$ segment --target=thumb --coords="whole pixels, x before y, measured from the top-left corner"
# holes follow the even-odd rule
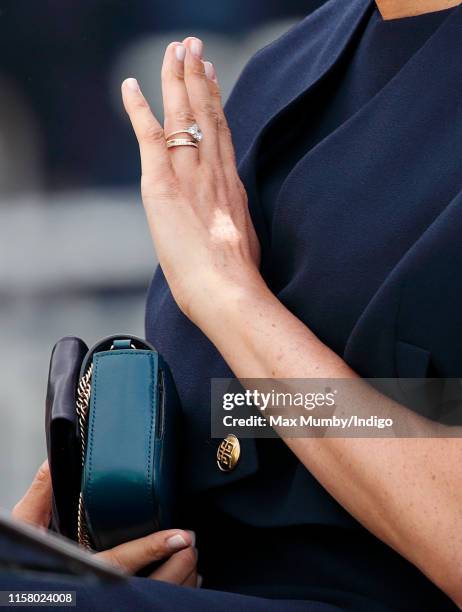
[[[48,461],[45,461],[38,470],[30,487],[22,499],[16,505],[13,510],[12,515],[15,519],[31,523],[37,526],[48,527],[51,518],[52,498],[52,491],[51,478]]]

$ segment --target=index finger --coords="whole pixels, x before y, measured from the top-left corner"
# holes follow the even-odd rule
[[[124,105],[130,120],[139,144],[143,177],[149,178],[155,182],[171,181],[173,177],[173,168],[165,140],[164,130],[152,112],[135,78],[128,78],[122,84],[122,94]]]
[[[131,574],[135,573],[152,563],[169,557],[174,553],[192,546],[193,539],[190,533],[184,530],[165,530],[117,546],[109,550],[97,554],[97,556]]]

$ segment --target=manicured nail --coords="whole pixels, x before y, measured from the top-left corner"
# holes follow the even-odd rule
[[[204,61],[204,67],[206,76],[211,80],[216,80],[216,73],[214,67],[212,63],[208,61]]]
[[[191,51],[193,55],[199,58],[203,57],[202,56],[203,48],[203,44],[201,40],[196,38],[194,38],[191,43]]]
[[[125,82],[127,88],[134,92],[139,92],[140,90],[137,80],[134,78],[127,78]]]
[[[194,547],[196,542],[196,535],[194,531],[190,530],[186,530],[190,535],[192,543],[190,545]]]
[[[181,535],[177,534],[173,536],[172,536],[167,540],[167,544],[170,549],[173,550],[180,550],[187,547],[188,545],[186,541]]]
[[[197,588],[201,588],[203,581],[203,577],[201,575],[197,575],[196,589]]]
[[[182,44],[178,44],[175,48],[175,54],[178,61],[183,62],[185,58],[186,53],[186,49],[184,45]]]

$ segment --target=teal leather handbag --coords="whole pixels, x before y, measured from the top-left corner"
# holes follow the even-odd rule
[[[155,348],[144,340],[130,335],[117,335],[102,340],[90,349],[78,338],[64,338],[56,344],[51,358],[46,411],[47,444],[53,487],[53,507],[52,528],[90,549],[101,551],[156,531],[173,526],[180,428],[179,417],[180,413],[179,400],[170,370]]]

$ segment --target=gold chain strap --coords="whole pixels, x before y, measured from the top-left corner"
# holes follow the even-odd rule
[[[84,467],[87,435],[87,422],[91,391],[91,382],[93,367],[92,363],[80,380],[77,388],[76,411],[78,416],[81,444],[81,457],[82,467]],[[86,525],[82,493],[80,493],[78,507],[77,530],[77,537],[78,543],[86,549],[91,550],[91,546],[90,539]]]

